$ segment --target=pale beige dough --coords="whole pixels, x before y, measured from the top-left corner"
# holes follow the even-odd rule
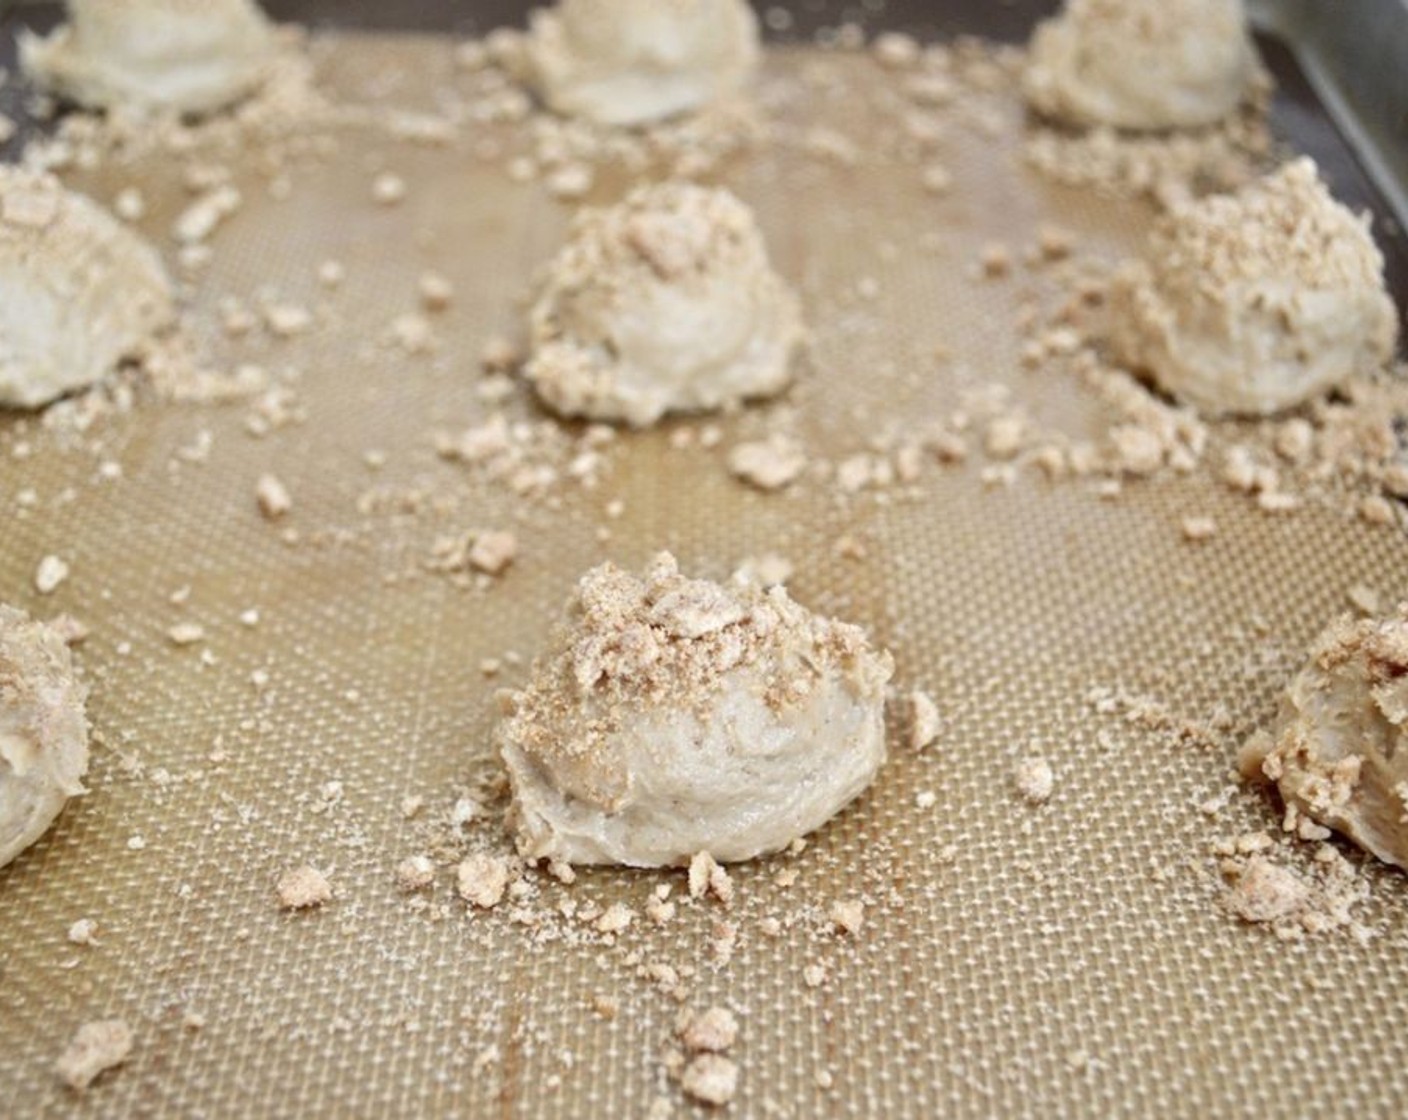
[[[220,110],[252,93],[265,81],[278,50],[274,29],[254,0],[68,0],[69,21],[46,38],[21,34],[21,64],[26,74],[43,88],[92,108],[122,107],[198,114]]]
[[[0,866],[6,865],[50,828],[69,798],[84,792],[81,782],[88,765],[88,726],[84,706],[86,689],[76,680],[68,647],[54,628],[29,619],[23,612],[0,605]]]
[[[139,356],[156,335],[172,323],[175,315],[171,285],[158,255],[147,243],[86,197],[67,191],[55,178],[43,173],[0,165],[0,323],[0,407],[33,408],[100,380],[125,359]]]
[[[702,850],[725,862],[744,860],[777,850],[821,826],[869,786],[886,757],[883,703],[893,664],[887,653],[873,651],[861,629],[814,615],[791,600],[784,589],[739,582],[725,586],[682,576],[673,557],[661,553],[640,578],[607,563],[585,574],[569,604],[567,617],[522,691],[504,694],[505,712],[495,736],[514,791],[510,822],[524,857],[586,864],[685,865]]]
[[[791,381],[793,356],[804,338],[798,300],[770,265],[760,231],[749,208],[728,191],[679,182],[637,188],[617,207],[585,210],[576,217],[566,244],[548,268],[530,316],[531,355],[524,372],[544,402],[561,414],[647,426],[668,413],[710,411],[779,392]]]
[[[555,111],[609,125],[631,126],[649,123],[697,109],[740,90],[755,69],[760,54],[757,20],[744,0],[562,0],[553,8],[534,12],[524,50],[530,80],[544,101]]]
[[[1133,130],[1158,130],[1209,125],[1227,117],[1245,97],[1257,68],[1241,0],[1069,0],[1060,14],[1039,24],[1032,38],[1022,85],[1029,104],[1045,115],[1076,126],[1103,125]]]
[[[1392,357],[1398,328],[1395,308],[1385,289],[1382,257],[1369,232],[1367,218],[1357,217],[1331,197],[1311,160],[1303,157],[1234,193],[1209,197],[1186,205],[1160,218],[1152,231],[1145,260],[1129,264],[1117,274],[1111,294],[1112,340],[1119,359],[1152,375],[1162,388],[1208,415],[1269,415],[1301,404],[1355,374],[1376,369]]]
[[[1292,827],[1297,813],[1341,833],[1384,861],[1408,870],[1408,603],[1385,618],[1354,621],[1342,619],[1330,626],[1313,645],[1308,661],[1290,683],[1271,733],[1254,736],[1242,753],[1243,770],[1249,776],[1274,782],[1292,813]]]

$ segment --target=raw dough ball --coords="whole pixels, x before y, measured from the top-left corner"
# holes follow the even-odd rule
[[[648,426],[668,412],[716,409],[781,391],[791,379],[791,358],[803,337],[798,300],[772,268],[751,211],[730,192],[678,182],[638,188],[613,209],[586,209],[575,219],[568,242],[550,266],[530,319],[532,357],[524,371],[546,403],[562,414]]]
[[[886,757],[883,705],[892,663],[889,654],[873,652],[860,628],[816,616],[793,602],[784,590],[739,582],[726,586],[682,577],[672,556],[661,553],[640,579],[607,563],[585,574],[569,606],[569,618],[521,692],[502,694],[507,711],[495,739],[510,776],[514,801],[510,820],[523,856],[586,864],[681,865],[702,850],[723,861],[744,860],[779,849],[823,824],[868,787]]]
[[[1146,370],[1168,391],[1209,414],[1269,414],[1298,405],[1356,373],[1379,366],[1392,356],[1397,330],[1396,312],[1384,286],[1382,256],[1370,236],[1367,218],[1358,218],[1330,196],[1310,159],[1299,159],[1233,194],[1213,196],[1182,207],[1160,219],[1150,237],[1147,264],[1128,265],[1116,277],[1112,296],[1113,342],[1123,361]]]
[[[23,69],[37,84],[91,108],[123,106],[198,114],[219,110],[252,93],[264,81],[278,48],[273,28],[254,0],[67,0],[71,21],[45,39],[23,33],[20,43]]]
[[[88,765],[88,726],[84,709],[85,688],[75,680],[70,652],[55,628],[29,620],[24,613],[0,604],[0,868],[11,861],[48,829],[70,797],[84,792],[81,782]]]
[[[71,192],[47,174],[0,165],[0,317],[0,407],[35,407],[103,378],[125,358],[136,356],[175,316],[170,284],[156,251],[90,200]]]
[[[1241,0],[1069,0],[1060,16],[1039,23],[1031,41],[1023,89],[1030,104],[1043,114],[1077,126],[1105,125],[1137,131],[1209,125],[1229,115],[1243,99],[1256,68]]]
[[[1299,813],[1342,833],[1384,861],[1408,870],[1408,603],[1383,620],[1337,621],[1316,641],[1306,665],[1290,683],[1271,735],[1258,735],[1249,742],[1242,757],[1243,773],[1275,782],[1294,819]]]
[[[743,0],[563,0],[553,9],[534,12],[526,45],[526,59],[531,80],[543,98],[554,111],[610,125],[639,125],[702,107],[740,88],[756,66],[759,54],[757,19]]]

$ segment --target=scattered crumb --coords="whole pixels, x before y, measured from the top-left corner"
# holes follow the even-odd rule
[[[728,1050],[737,1039],[739,1028],[736,1017],[726,1008],[714,1006],[699,1014],[686,1017],[678,1032],[682,1043],[689,1052],[722,1052]]]
[[[318,907],[330,901],[333,897],[331,886],[323,874],[309,865],[302,865],[283,874],[277,884],[277,895],[281,908],[288,910],[298,910]]]
[[[372,186],[372,198],[379,204],[385,206],[394,206],[404,200],[407,194],[407,186],[404,180],[400,176],[390,172],[385,172],[378,175],[374,180]]]
[[[434,272],[427,272],[421,276],[417,286],[421,303],[426,310],[433,312],[443,311],[451,304],[454,294],[454,288],[450,281],[442,275]]]
[[[67,932],[67,940],[76,945],[90,946],[98,944],[96,937],[98,926],[94,920],[87,918],[80,918],[72,924]]]
[[[909,742],[912,749],[921,751],[932,745],[938,738],[941,728],[941,719],[939,711],[933,700],[924,691],[916,690],[911,692],[908,698],[910,734]]]
[[[707,852],[698,852],[691,860],[688,871],[689,894],[692,898],[699,899],[711,894],[726,906],[732,902],[734,891],[732,880],[724,868]]]
[[[794,438],[775,433],[764,440],[738,444],[729,453],[727,462],[729,471],[740,479],[766,491],[782,489],[794,482],[802,473],[807,463],[806,453]]]
[[[714,1053],[704,1053],[696,1056],[685,1066],[680,1078],[681,1087],[688,1096],[707,1104],[720,1106],[730,1103],[736,1094],[738,1078],[738,1067],[730,1059]]]
[[[435,865],[429,857],[422,855],[415,855],[405,859],[398,864],[395,870],[396,883],[399,889],[408,893],[421,890],[431,885],[435,877]]]
[[[133,1034],[127,1022],[121,1018],[88,1022],[79,1027],[72,1040],[55,1064],[56,1073],[74,1091],[83,1091],[102,1073],[123,1063],[130,1055],[133,1045]]]
[[[457,889],[462,898],[481,909],[491,909],[501,902],[507,889],[510,873],[509,861],[505,858],[483,853],[467,856],[459,865],[457,873]]]
[[[1362,583],[1356,583],[1347,590],[1347,597],[1350,602],[1358,611],[1367,616],[1373,616],[1379,614],[1381,609],[1381,600],[1379,594],[1371,587]]]
[[[1193,542],[1199,542],[1207,540],[1214,536],[1217,530],[1216,522],[1211,517],[1195,515],[1183,517],[1180,524],[1181,533],[1186,540]]]
[[[1045,759],[1038,756],[1031,756],[1021,759],[1015,766],[1013,776],[1017,790],[1021,797],[1033,805],[1042,804],[1050,798],[1054,789],[1054,774],[1051,766]]]
[[[273,474],[265,474],[258,479],[255,492],[258,505],[263,515],[270,520],[278,520],[292,510],[292,499],[284,484]]]
[[[41,595],[51,595],[70,575],[70,566],[59,557],[53,554],[44,556],[37,567],[34,578],[34,586]]]
[[[1310,897],[1309,887],[1292,871],[1258,855],[1248,860],[1237,876],[1228,894],[1228,904],[1238,916],[1251,923],[1272,923],[1293,917],[1304,908]]]
[[[182,622],[171,626],[167,631],[167,636],[170,642],[179,647],[189,646],[201,642],[205,636],[205,629],[199,624],[191,622]]]
[[[860,899],[833,902],[829,910],[829,917],[833,924],[839,931],[853,936],[859,934],[865,924],[865,905]]]
[[[476,535],[468,553],[468,562],[474,569],[489,575],[498,576],[513,562],[518,552],[517,537],[510,531],[489,531]]]

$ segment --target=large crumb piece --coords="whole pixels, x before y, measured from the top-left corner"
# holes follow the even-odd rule
[[[709,1052],[720,1053],[728,1050],[737,1039],[739,1027],[736,1017],[726,1008],[713,1006],[700,1013],[686,1016],[678,1032],[682,1043],[689,1052]]]
[[[42,595],[51,595],[70,575],[70,566],[62,558],[51,554],[42,558],[35,571],[34,582],[35,589]]]
[[[1394,354],[1398,317],[1384,283],[1384,261],[1369,231],[1367,218],[1358,217],[1332,198],[1312,161],[1303,157],[1231,194],[1217,194],[1175,209],[1154,224],[1145,260],[1127,265],[1116,276],[1111,295],[1114,347],[1126,364],[1149,372],[1164,389],[1208,414],[1269,415],[1305,402],[1357,374],[1375,371]]]
[[[481,533],[475,537],[467,555],[469,564],[476,570],[486,574],[495,576],[499,575],[511,564],[518,554],[518,544],[516,536],[512,532],[495,530]]]
[[[936,743],[942,728],[942,722],[938,707],[924,691],[915,690],[908,696],[909,720],[909,742],[912,749],[921,751]]]
[[[415,855],[402,860],[395,868],[395,877],[397,885],[402,891],[409,893],[425,889],[435,881],[435,864],[429,857],[422,855]]]
[[[457,889],[462,898],[481,909],[492,909],[502,901],[508,886],[511,868],[509,860],[503,857],[485,853],[476,853],[465,858],[459,865],[457,872]]]
[[[785,589],[689,579],[669,554],[659,554],[640,577],[607,563],[585,574],[567,607],[567,615],[522,691],[502,696],[505,712],[495,737],[509,774],[514,801],[509,820],[523,855],[586,864],[617,863],[635,866],[680,866],[704,851],[727,863],[781,849],[824,823],[869,786],[885,756],[883,696],[893,660],[872,649],[862,629],[813,614],[790,599]]]
[[[81,1091],[87,1088],[100,1074],[121,1064],[127,1059],[133,1049],[133,1031],[124,1019],[90,1021],[81,1026],[55,1064],[56,1073],[72,1090]]]
[[[1383,618],[1336,620],[1314,643],[1304,666],[1289,683],[1271,734],[1254,736],[1242,753],[1243,773],[1275,784],[1288,808],[1287,826],[1294,829],[1300,814],[1340,832],[1384,861],[1408,870],[1408,603]]]
[[[733,447],[729,453],[727,463],[729,471],[740,479],[762,490],[769,491],[782,489],[794,482],[807,467],[807,456],[801,444],[793,438],[779,434],[774,434],[763,440],[741,443]]]
[[[780,392],[792,379],[792,359],[803,338],[799,301],[772,267],[752,210],[729,192],[679,182],[639,188],[614,208],[585,210],[575,218],[566,244],[549,267],[530,317],[532,352],[523,372],[546,403],[561,414],[647,427],[668,413],[712,411]]]
[[[1235,913],[1246,921],[1256,923],[1271,923],[1292,918],[1301,912],[1310,899],[1310,889],[1294,872],[1261,856],[1255,856],[1248,860],[1229,891],[1228,903]]]
[[[857,898],[850,900],[839,900],[833,903],[829,911],[829,916],[835,928],[840,932],[855,936],[861,932],[865,923],[865,903]]]
[[[333,899],[333,891],[326,877],[311,865],[304,865],[284,873],[279,879],[276,890],[280,906],[287,910],[298,910],[318,907]]]
[[[282,482],[273,474],[266,474],[260,477],[256,485],[256,500],[262,514],[270,520],[278,520],[291,511],[293,503],[288,491]]]
[[[688,1096],[706,1104],[720,1106],[730,1103],[736,1095],[738,1082],[738,1068],[734,1062],[722,1055],[711,1053],[702,1053],[690,1060],[681,1073],[680,1082],[682,1089]]]
[[[1018,761],[1013,772],[1013,780],[1018,792],[1023,799],[1034,805],[1041,804],[1049,800],[1054,790],[1054,773],[1049,762],[1038,756],[1029,756]]]

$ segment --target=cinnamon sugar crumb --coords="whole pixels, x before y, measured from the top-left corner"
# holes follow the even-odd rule
[[[1017,791],[1023,799],[1034,805],[1042,804],[1050,798],[1054,790],[1054,774],[1049,762],[1038,756],[1030,756],[1020,760],[1014,769],[1013,778]]]
[[[287,872],[279,879],[276,890],[280,906],[287,910],[301,910],[320,906],[333,899],[333,891],[325,876],[310,865],[304,865]]]
[[[735,446],[728,455],[728,468],[732,474],[760,489],[767,491],[779,490],[791,484],[801,475],[807,464],[807,458],[800,444],[791,437],[775,433],[764,440],[742,443]]]
[[[1191,542],[1201,542],[1209,539],[1214,536],[1217,530],[1216,522],[1211,517],[1195,515],[1183,517],[1180,523],[1181,532],[1184,538]]]
[[[269,520],[278,520],[290,512],[292,508],[292,499],[284,484],[273,474],[266,474],[260,477],[256,485],[255,495],[261,513]]]
[[[506,892],[510,875],[509,863],[505,858],[483,853],[467,856],[459,865],[457,873],[457,889],[462,898],[481,909],[491,909],[501,902]]]
[[[685,1067],[680,1077],[681,1087],[687,1095],[706,1104],[719,1106],[729,1104],[736,1095],[738,1079],[738,1068],[734,1062],[720,1054],[704,1053],[693,1058]]]
[[[699,899],[711,894],[726,906],[732,903],[734,895],[734,887],[731,879],[726,870],[716,862],[709,852],[699,852],[691,860],[688,872],[689,893],[692,898]]]
[[[938,708],[930,697],[923,691],[915,690],[908,696],[909,718],[909,742],[912,749],[920,752],[932,745],[938,738],[941,728],[941,719]]]
[[[133,1047],[133,1032],[124,1019],[89,1021],[81,1026],[55,1064],[57,1075],[74,1091],[83,1091],[102,1073],[123,1063],[130,1054]]]
[[[701,1013],[686,1015],[677,1030],[681,1041],[687,1050],[694,1053],[709,1052],[719,1053],[729,1049],[737,1039],[739,1028],[736,1017],[726,1008],[713,1006]]]
[[[494,530],[482,533],[476,536],[468,554],[468,562],[475,569],[486,574],[494,576],[500,575],[516,558],[518,551],[517,537],[511,532]]]
[[[834,901],[829,910],[829,918],[838,931],[854,936],[860,934],[865,922],[865,903],[859,899]]]

